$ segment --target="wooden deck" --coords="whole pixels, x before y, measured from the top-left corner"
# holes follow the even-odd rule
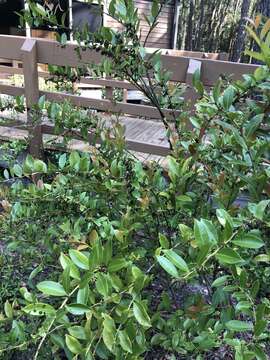
[[[139,142],[166,146],[169,150],[169,145],[166,138],[164,126],[160,121],[148,120],[126,116],[118,118],[120,122],[125,128],[125,136],[127,140],[139,141]],[[19,140],[27,139],[28,134],[28,130],[11,127],[0,126],[0,140],[6,141]],[[164,157],[145,153],[137,151],[132,151],[133,154],[140,160],[144,162],[155,161],[161,163],[164,161]],[[43,135],[44,147],[48,149],[53,149],[57,147],[57,144],[61,143],[61,137],[58,137],[50,135]],[[68,150],[91,151],[91,147],[88,144],[78,140],[72,140],[68,145]],[[6,119],[16,120],[16,117],[10,113],[2,113],[0,116],[0,124],[2,119]],[[111,121],[109,115],[102,115],[109,127]],[[19,120],[26,121],[26,114],[19,114]]]

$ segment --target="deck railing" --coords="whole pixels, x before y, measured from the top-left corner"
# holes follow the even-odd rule
[[[42,135],[54,132],[53,125],[33,125],[30,109],[44,94],[47,100],[60,101],[69,100],[72,104],[106,112],[110,112],[154,119],[160,119],[160,114],[155,107],[148,105],[131,104],[124,102],[116,102],[111,99],[112,89],[135,89],[133,85],[127,82],[113,79],[83,79],[82,82],[102,86],[106,89],[107,98],[101,100],[93,98],[39,90],[39,76],[46,76],[46,73],[38,73],[38,64],[47,64],[76,67],[76,66],[90,63],[99,64],[103,58],[100,54],[91,50],[83,52],[80,60],[75,50],[76,45],[68,44],[63,48],[55,41],[14,36],[0,35],[0,58],[22,62],[22,69],[17,69],[0,66],[0,72],[21,73],[24,78],[24,87],[0,84],[0,93],[14,96],[25,95],[28,112],[28,125],[32,138],[30,150],[33,155],[38,155],[42,146]],[[202,83],[207,87],[212,87],[221,75],[230,76],[233,80],[240,79],[243,74],[252,73],[256,70],[256,65],[243,64],[217,60],[192,58],[181,56],[161,55],[162,67],[172,72],[171,81],[187,84],[187,89],[185,95],[186,100],[193,101],[196,97],[192,84],[192,76],[196,70],[200,69]],[[169,153],[168,146],[151,144],[127,139],[127,145],[131,150],[159,155],[165,155]],[[168,118],[173,118],[173,110],[163,109]]]

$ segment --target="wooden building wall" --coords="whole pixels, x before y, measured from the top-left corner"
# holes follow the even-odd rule
[[[162,48],[168,49],[171,48],[172,26],[174,14],[174,7],[171,5],[166,5],[163,9],[161,14],[160,14],[157,27],[153,30],[147,41],[146,45],[147,47]],[[135,0],[135,5],[138,9],[139,14],[141,19],[141,34],[142,42],[144,41],[149,29],[149,27],[145,19],[144,20],[144,15],[151,15],[151,7],[152,5],[150,1],[142,0]],[[112,28],[121,30],[121,25],[116,21],[110,17],[106,15],[104,17],[104,25]]]

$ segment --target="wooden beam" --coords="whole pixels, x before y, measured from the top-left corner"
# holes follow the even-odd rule
[[[152,144],[141,141],[138,141],[126,138],[126,145],[128,149],[133,151],[151,154],[161,156],[166,156],[170,153],[170,149],[169,146],[163,145]],[[55,135],[55,130],[53,125],[45,124],[42,126],[42,130],[44,134],[48,134]],[[81,138],[80,134],[76,135],[76,131],[72,133],[73,137],[74,138],[81,139]],[[89,142],[91,146],[93,135],[90,131],[89,134]],[[102,140],[100,139],[95,138],[96,142],[100,144]]]
[[[36,40],[32,39],[27,39],[21,48],[23,64],[23,68],[24,82],[26,101],[27,108],[30,109],[34,104],[38,103],[39,97],[38,71],[37,68],[37,53]]]
[[[19,96],[24,95],[24,88],[20,87],[16,87],[16,86],[0,84],[0,93],[12,96]]]
[[[37,58],[37,41],[34,39],[26,39],[21,48],[22,57],[23,63],[24,85],[26,101],[27,111],[27,121],[30,126],[31,124],[31,129],[29,133],[29,150],[31,155],[38,158],[42,157],[43,149],[42,133],[41,129],[41,125],[38,123],[40,119],[37,119],[38,114],[36,111],[34,115],[33,106],[37,104],[39,100],[39,85],[38,81]]]
[[[81,64],[87,64],[91,63],[98,64],[101,62],[102,58],[101,54],[93,50],[89,50],[82,52],[82,58],[80,61],[74,49],[78,46],[74,44],[68,44],[64,49],[55,41],[40,39],[36,39],[37,43],[37,62],[42,63],[63,66],[67,65],[75,67]],[[234,63],[230,62],[207,59],[201,59],[202,63],[202,82],[208,86],[213,86],[214,84],[222,74],[227,75],[233,74],[233,79],[235,80],[240,79],[243,74],[253,73],[258,66],[249,64]],[[185,82],[186,73],[189,65],[189,57],[165,55],[161,55],[162,67],[168,70],[172,73],[171,81],[181,82]],[[0,35],[0,58],[19,60],[21,59],[20,49],[25,38],[16,36]]]
[[[56,93],[45,91],[40,91],[41,96],[45,95],[46,99],[52,101],[61,101],[68,100],[73,104],[77,106],[87,107],[98,110],[106,112],[110,112],[122,114],[127,114],[149,118],[156,119],[162,119],[158,111],[155,107],[146,105],[141,105],[133,104],[118,102],[114,102],[107,100],[102,100],[60,93]],[[165,109],[164,112],[169,120],[174,120],[174,114],[177,116],[182,112]]]

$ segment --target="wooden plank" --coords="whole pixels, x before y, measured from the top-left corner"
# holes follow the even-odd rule
[[[151,128],[151,123],[153,122],[149,121],[150,122],[143,120],[137,120],[136,122],[136,126],[127,134],[126,132],[126,136],[132,139],[136,140],[141,139],[142,134],[149,128],[149,125]]]
[[[146,121],[137,118],[129,117],[120,117],[119,121],[125,128],[125,136],[129,138],[133,138],[132,134],[138,126],[138,122],[140,123]]]
[[[153,43],[154,42],[158,42],[156,43],[162,42],[166,43],[170,38],[170,37],[169,33],[165,30],[164,32],[162,31],[161,31],[158,33],[151,33],[149,36],[149,42]],[[148,32],[141,32],[140,40],[143,42],[148,34]]]
[[[48,63],[56,65],[63,65],[76,66],[83,63],[93,63],[97,64],[101,62],[102,57],[99,53],[89,50],[82,52],[82,59],[80,62],[77,55],[75,52],[76,45],[72,44],[68,44],[64,49],[57,42],[39,39],[37,41],[37,59],[39,63]],[[210,86],[214,84],[221,74],[229,75],[234,74],[232,79],[240,79],[242,74],[253,73],[257,66],[255,65],[218,61],[207,59],[202,59],[202,80],[205,85]],[[172,81],[185,82],[185,77],[189,62],[189,58],[166,55],[162,55],[161,59],[163,67],[171,71],[172,75]],[[23,37],[0,35],[0,57],[17,60],[20,60],[21,56],[19,49],[19,47],[23,42]]]
[[[256,65],[238,63],[232,62],[228,62],[219,60],[217,61],[209,59],[202,59],[202,81],[205,85],[209,86],[213,86],[220,76],[221,75],[232,75],[232,80],[237,80],[241,79],[242,75],[247,74],[253,74],[258,66]]]
[[[22,46],[25,39],[24,37],[15,36],[7,35],[0,35],[0,58],[16,60],[21,60],[21,52],[20,50]]]
[[[152,4],[151,2],[140,2],[136,1],[135,4],[135,8],[139,10],[140,11],[146,11],[150,13],[151,12]],[[170,6],[166,5],[162,7],[161,15],[162,17],[162,14],[169,14],[173,12],[173,8]]]
[[[81,78],[81,81],[77,83],[80,84],[87,84],[105,86],[116,88],[128,89],[132,90],[137,89],[134,85],[131,84],[126,81],[117,80],[111,79],[112,80],[104,79],[97,79],[85,78]],[[0,73],[15,74],[23,75],[23,69],[21,68],[17,68],[9,66],[1,66],[0,64]],[[38,74],[39,77],[47,78],[51,76],[49,72],[39,71]]]
[[[88,107],[98,110],[123,114],[128,113],[126,114],[141,116],[154,119],[160,119],[161,117],[158,111],[155,107],[142,105],[132,104],[117,102],[112,102],[108,100],[100,100],[73,95],[60,93],[56,93],[45,91],[40,91],[40,96],[45,95],[46,99],[52,101],[62,101],[67,100],[77,106]],[[180,114],[181,111],[163,110],[166,115],[168,119],[174,119],[173,113]]]
[[[138,140],[135,140],[127,138],[126,141],[127,149],[138,152],[148,154],[152,154],[160,156],[167,156],[170,152],[169,146],[164,144],[159,145],[153,144]],[[0,138],[6,140],[13,139],[26,139],[29,135],[29,133],[25,126],[19,129],[14,127],[0,126]],[[55,135],[54,125],[44,124],[42,126],[42,132],[45,136],[47,134],[51,135]],[[74,139],[80,139],[79,133],[77,137],[74,131]],[[100,143],[101,140],[97,140],[97,143]],[[81,146],[80,150],[84,151]],[[83,143],[82,141],[79,142]]]
[[[106,20],[106,25],[104,26],[115,28],[123,28],[125,27],[121,24],[120,24],[115,20],[109,17]],[[158,21],[158,26],[165,27],[167,28],[167,24],[169,23],[172,23],[172,20],[170,19],[164,18],[160,18]],[[140,25],[143,26],[149,26],[144,17],[141,17],[140,20]]]
[[[20,129],[3,126],[0,125],[0,139],[3,140],[7,141],[14,140],[23,140],[27,139],[28,135],[28,131]]]
[[[15,86],[9,85],[0,84],[0,93],[3,94],[14,96],[19,96],[24,95],[24,88]]]
[[[115,88],[119,88],[132,90],[137,89],[134,85],[131,84],[126,81],[117,80],[111,79],[113,80],[103,79],[96,79],[82,78],[80,82],[80,83],[87,84],[98,85],[102,86],[106,86]]]
[[[140,132],[134,139],[141,141],[142,141],[153,144],[161,144],[159,140],[157,139],[155,135],[160,133],[162,130],[164,135],[165,136],[166,131],[163,125],[157,126],[158,125],[152,122],[145,130]],[[169,147],[169,144],[167,143],[168,144],[164,143]]]
[[[162,156],[166,156],[170,154],[170,149],[168,146],[160,145],[156,145],[140,141],[133,141],[135,140],[126,139],[127,148],[134,151],[140,152],[157,155]]]
[[[11,75],[16,74],[21,74],[22,76],[23,72],[23,69],[21,68],[10,66],[6,66],[0,65],[0,73],[11,74]]]
[[[168,146],[160,145],[155,145],[151,144],[141,141],[137,141],[130,139],[126,138],[126,145],[129,150],[137,151],[140,152],[153,154],[163,156],[167,156],[170,152],[170,150]],[[54,134],[54,126],[50,125],[43,125],[43,133],[50,134]],[[97,143],[101,142],[97,139]]]
[[[37,53],[36,40],[32,39],[27,39],[21,48],[23,64],[24,84],[25,89],[26,105],[29,110],[33,105],[37,103],[39,99],[39,86],[38,81],[37,58]]]
[[[60,46],[57,42],[53,41],[49,41],[41,39],[38,39],[38,62],[48,64],[63,66],[67,65],[75,67],[79,64],[87,64],[91,63],[96,64],[100,64],[102,60],[102,55],[94,50],[81,51],[81,60],[79,59],[77,54],[75,50],[78,46],[70,43],[64,48]]]
[[[43,149],[42,132],[41,125],[36,122],[34,111],[32,107],[38,103],[39,97],[39,84],[38,80],[37,57],[37,40],[31,39],[26,39],[21,48],[23,64],[24,84],[25,93],[27,110],[27,121],[30,126],[31,124],[31,129],[29,132],[29,151],[32,156],[38,158],[43,158]]]

